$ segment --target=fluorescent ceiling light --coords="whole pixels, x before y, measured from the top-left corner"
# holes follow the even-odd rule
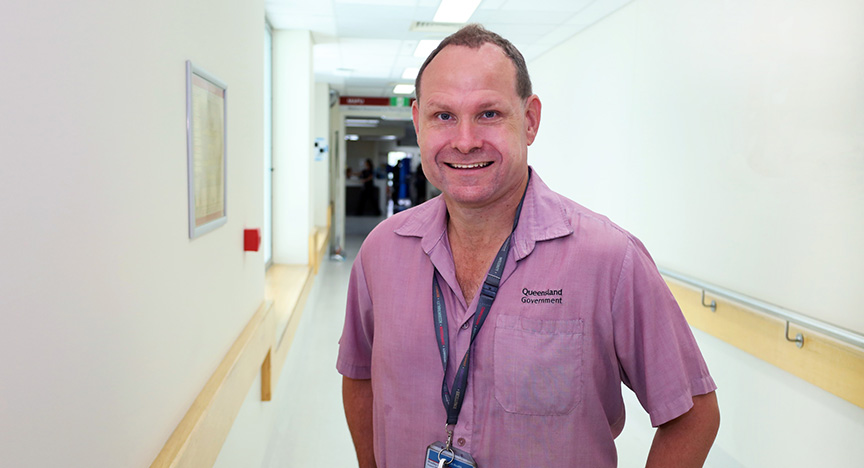
[[[423,58],[424,59],[428,57],[433,50],[437,47],[441,40],[420,40],[414,53],[415,57]]]
[[[359,139],[359,135],[353,134],[346,134],[345,136],[345,140],[352,141],[358,141]]]
[[[399,84],[394,87],[393,92],[396,94],[412,94],[414,91],[414,85],[406,84]]]
[[[402,79],[407,79],[412,80],[416,79],[417,76],[419,72],[419,68],[417,67],[408,67],[410,68],[405,68],[402,75]]]
[[[345,123],[346,127],[365,127],[370,128],[377,127],[379,122],[377,119],[360,119],[346,118]]]
[[[457,23],[463,23],[467,22],[479,5],[482,0],[442,0],[436,13],[433,19],[434,22]]]

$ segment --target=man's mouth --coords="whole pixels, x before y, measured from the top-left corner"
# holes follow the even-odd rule
[[[446,165],[452,168],[457,169],[473,169],[486,167],[492,164],[490,160],[489,162],[482,162],[470,164],[445,163]]]

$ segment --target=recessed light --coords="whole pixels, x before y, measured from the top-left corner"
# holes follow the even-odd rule
[[[394,87],[393,92],[396,94],[412,94],[414,91],[414,85],[406,84],[399,84]]]
[[[463,23],[467,22],[479,5],[481,0],[442,0],[436,13],[433,19],[434,22],[457,23]]]

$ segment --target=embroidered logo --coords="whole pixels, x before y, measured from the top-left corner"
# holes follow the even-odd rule
[[[523,296],[520,301],[525,304],[563,304],[563,289],[530,290],[532,289],[523,288],[522,291]]]

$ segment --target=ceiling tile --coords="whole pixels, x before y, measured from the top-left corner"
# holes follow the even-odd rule
[[[412,19],[414,15],[415,9],[414,5],[406,6],[384,6],[356,4],[347,4],[338,6],[335,12],[335,16],[338,22],[343,19]]]
[[[569,12],[573,13],[577,12],[596,0],[508,0],[500,6],[500,10],[521,11],[529,11],[527,10],[542,12]]]
[[[482,1],[477,10],[477,11],[490,10],[497,10],[501,8],[508,0],[486,0]]]
[[[555,29],[557,25],[546,25],[538,24],[531,27],[525,27],[525,25],[505,23],[490,23],[485,25],[489,29],[509,40],[516,45],[533,43]]]
[[[298,15],[308,14],[327,15],[333,15],[334,12],[332,3],[328,0],[311,1],[305,0],[267,0],[265,3],[265,8],[268,13],[277,12],[283,12]]]
[[[392,59],[397,55],[401,49],[402,41],[397,40],[379,39],[345,38],[340,40],[339,47],[343,54],[349,54],[353,56],[364,55],[386,56]]]
[[[339,22],[337,26],[340,37],[361,38],[373,38],[399,40],[412,37],[423,38],[423,36],[409,31],[411,20],[364,19],[347,19]]]
[[[592,24],[600,20],[632,1],[633,0],[604,0],[602,1],[597,1],[591,4],[583,10],[569,19],[568,22],[574,24]]]
[[[274,15],[269,18],[272,28],[279,30],[309,30],[316,33],[335,36],[337,33],[336,25],[332,17],[328,16],[302,15],[292,15]]]
[[[274,29],[302,29],[312,31],[315,80],[329,83],[332,88],[345,95],[347,89],[353,94],[376,96],[390,96],[394,83],[404,83],[401,74],[405,67],[419,67],[424,59],[412,56],[420,39],[441,39],[443,34],[410,31],[412,21],[431,21],[440,0],[265,0],[267,15]],[[632,0],[484,0],[472,17],[471,22],[479,22],[511,40],[530,61]]]
[[[502,23],[522,25],[529,28],[537,24],[559,24],[564,22],[575,13],[567,11],[552,12],[523,10],[490,10],[488,11],[478,11],[472,16],[472,20],[483,24]]]
[[[407,6],[414,7],[418,2],[415,0],[333,0],[337,7],[340,7],[346,5],[360,5],[365,7],[370,6],[406,7]]]

